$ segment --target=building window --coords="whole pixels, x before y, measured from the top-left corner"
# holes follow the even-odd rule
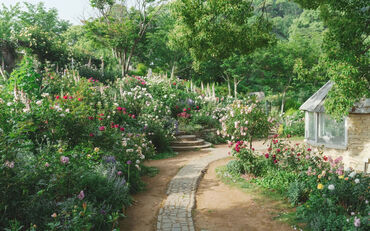
[[[333,119],[328,115],[324,113],[306,112],[306,122],[305,137],[310,144],[315,145],[323,145],[330,148],[346,148],[347,144],[347,136],[346,121],[345,119],[341,121],[337,121]]]

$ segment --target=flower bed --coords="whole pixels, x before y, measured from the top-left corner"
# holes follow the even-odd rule
[[[143,160],[153,157],[159,151],[168,150],[170,142],[174,136],[180,107],[186,107],[186,112],[193,114],[207,104],[198,99],[196,94],[186,92],[185,81],[178,80],[132,77],[118,79],[111,85],[106,86],[94,79],[85,79],[67,71],[60,75],[46,70],[43,75],[34,73],[32,59],[27,58],[7,81],[0,83],[0,226],[16,230],[111,230],[116,229],[118,219],[123,216],[124,208],[131,204],[130,194],[142,190],[144,185],[140,178],[146,169],[142,164]]]
[[[237,157],[237,162],[233,163],[229,172],[234,174],[249,173],[257,177],[251,181],[263,187],[277,191],[286,196],[293,205],[297,206],[297,218],[307,224],[307,228],[314,230],[367,230],[369,223],[369,213],[370,209],[369,202],[370,198],[369,189],[370,178],[361,173],[357,173],[351,169],[344,170],[341,158],[333,159],[324,155],[321,151],[314,151],[306,145],[298,144],[291,144],[287,139],[279,139],[276,135],[271,141],[270,147],[266,153],[257,153],[244,142],[240,141],[233,143],[233,150],[232,154]]]

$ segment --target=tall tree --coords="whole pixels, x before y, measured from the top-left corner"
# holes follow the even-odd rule
[[[326,111],[336,118],[341,118],[349,113],[355,102],[363,98],[370,98],[370,67],[369,63],[370,35],[370,9],[368,0],[293,0],[298,3],[303,7],[310,9],[318,9],[322,20],[324,24],[328,29],[324,36],[324,42],[323,44],[324,54],[319,64],[321,69],[324,69],[331,80],[335,83],[326,100],[325,105]]]
[[[89,33],[91,39],[102,46],[111,48],[114,56],[117,58],[121,66],[122,76],[127,74],[134,54],[138,46],[142,41],[147,30],[153,19],[157,16],[161,9],[163,1],[147,0],[136,0],[136,7],[129,8],[127,5],[127,1],[105,0],[90,0],[92,6],[98,10],[100,14],[98,18],[85,22],[85,26]]]

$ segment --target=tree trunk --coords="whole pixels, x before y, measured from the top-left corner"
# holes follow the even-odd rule
[[[175,75],[176,66],[175,63],[172,65],[171,75],[171,79],[175,77],[174,75]]]
[[[228,84],[228,96],[231,96],[231,90],[230,79],[228,76],[227,80]]]
[[[281,116],[284,112],[284,107],[285,101],[286,91],[284,90],[282,98],[281,110],[280,114]]]
[[[237,99],[237,89],[238,83],[235,77],[234,80],[234,98]]]

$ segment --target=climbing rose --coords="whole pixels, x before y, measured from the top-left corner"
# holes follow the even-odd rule
[[[65,99],[68,99],[68,96],[66,95],[62,97]]]
[[[123,132],[125,129],[122,127],[119,129]]]
[[[90,137],[94,137],[94,134],[92,133],[89,134]]]
[[[101,131],[104,131],[106,129],[104,128],[106,127],[103,126],[99,127],[100,132]]]
[[[119,111],[122,111],[123,110],[122,107],[117,107],[118,112]]]
[[[93,120],[95,118],[90,116],[88,118],[89,120]]]
[[[269,158],[269,154],[267,152],[265,155],[266,158]]]
[[[310,152],[310,151],[313,149],[309,148],[306,150]]]
[[[186,112],[186,108],[184,108],[183,111]]]
[[[56,96],[56,99],[59,99],[60,97],[61,96]]]
[[[82,98],[78,98],[78,101],[82,101]]]

